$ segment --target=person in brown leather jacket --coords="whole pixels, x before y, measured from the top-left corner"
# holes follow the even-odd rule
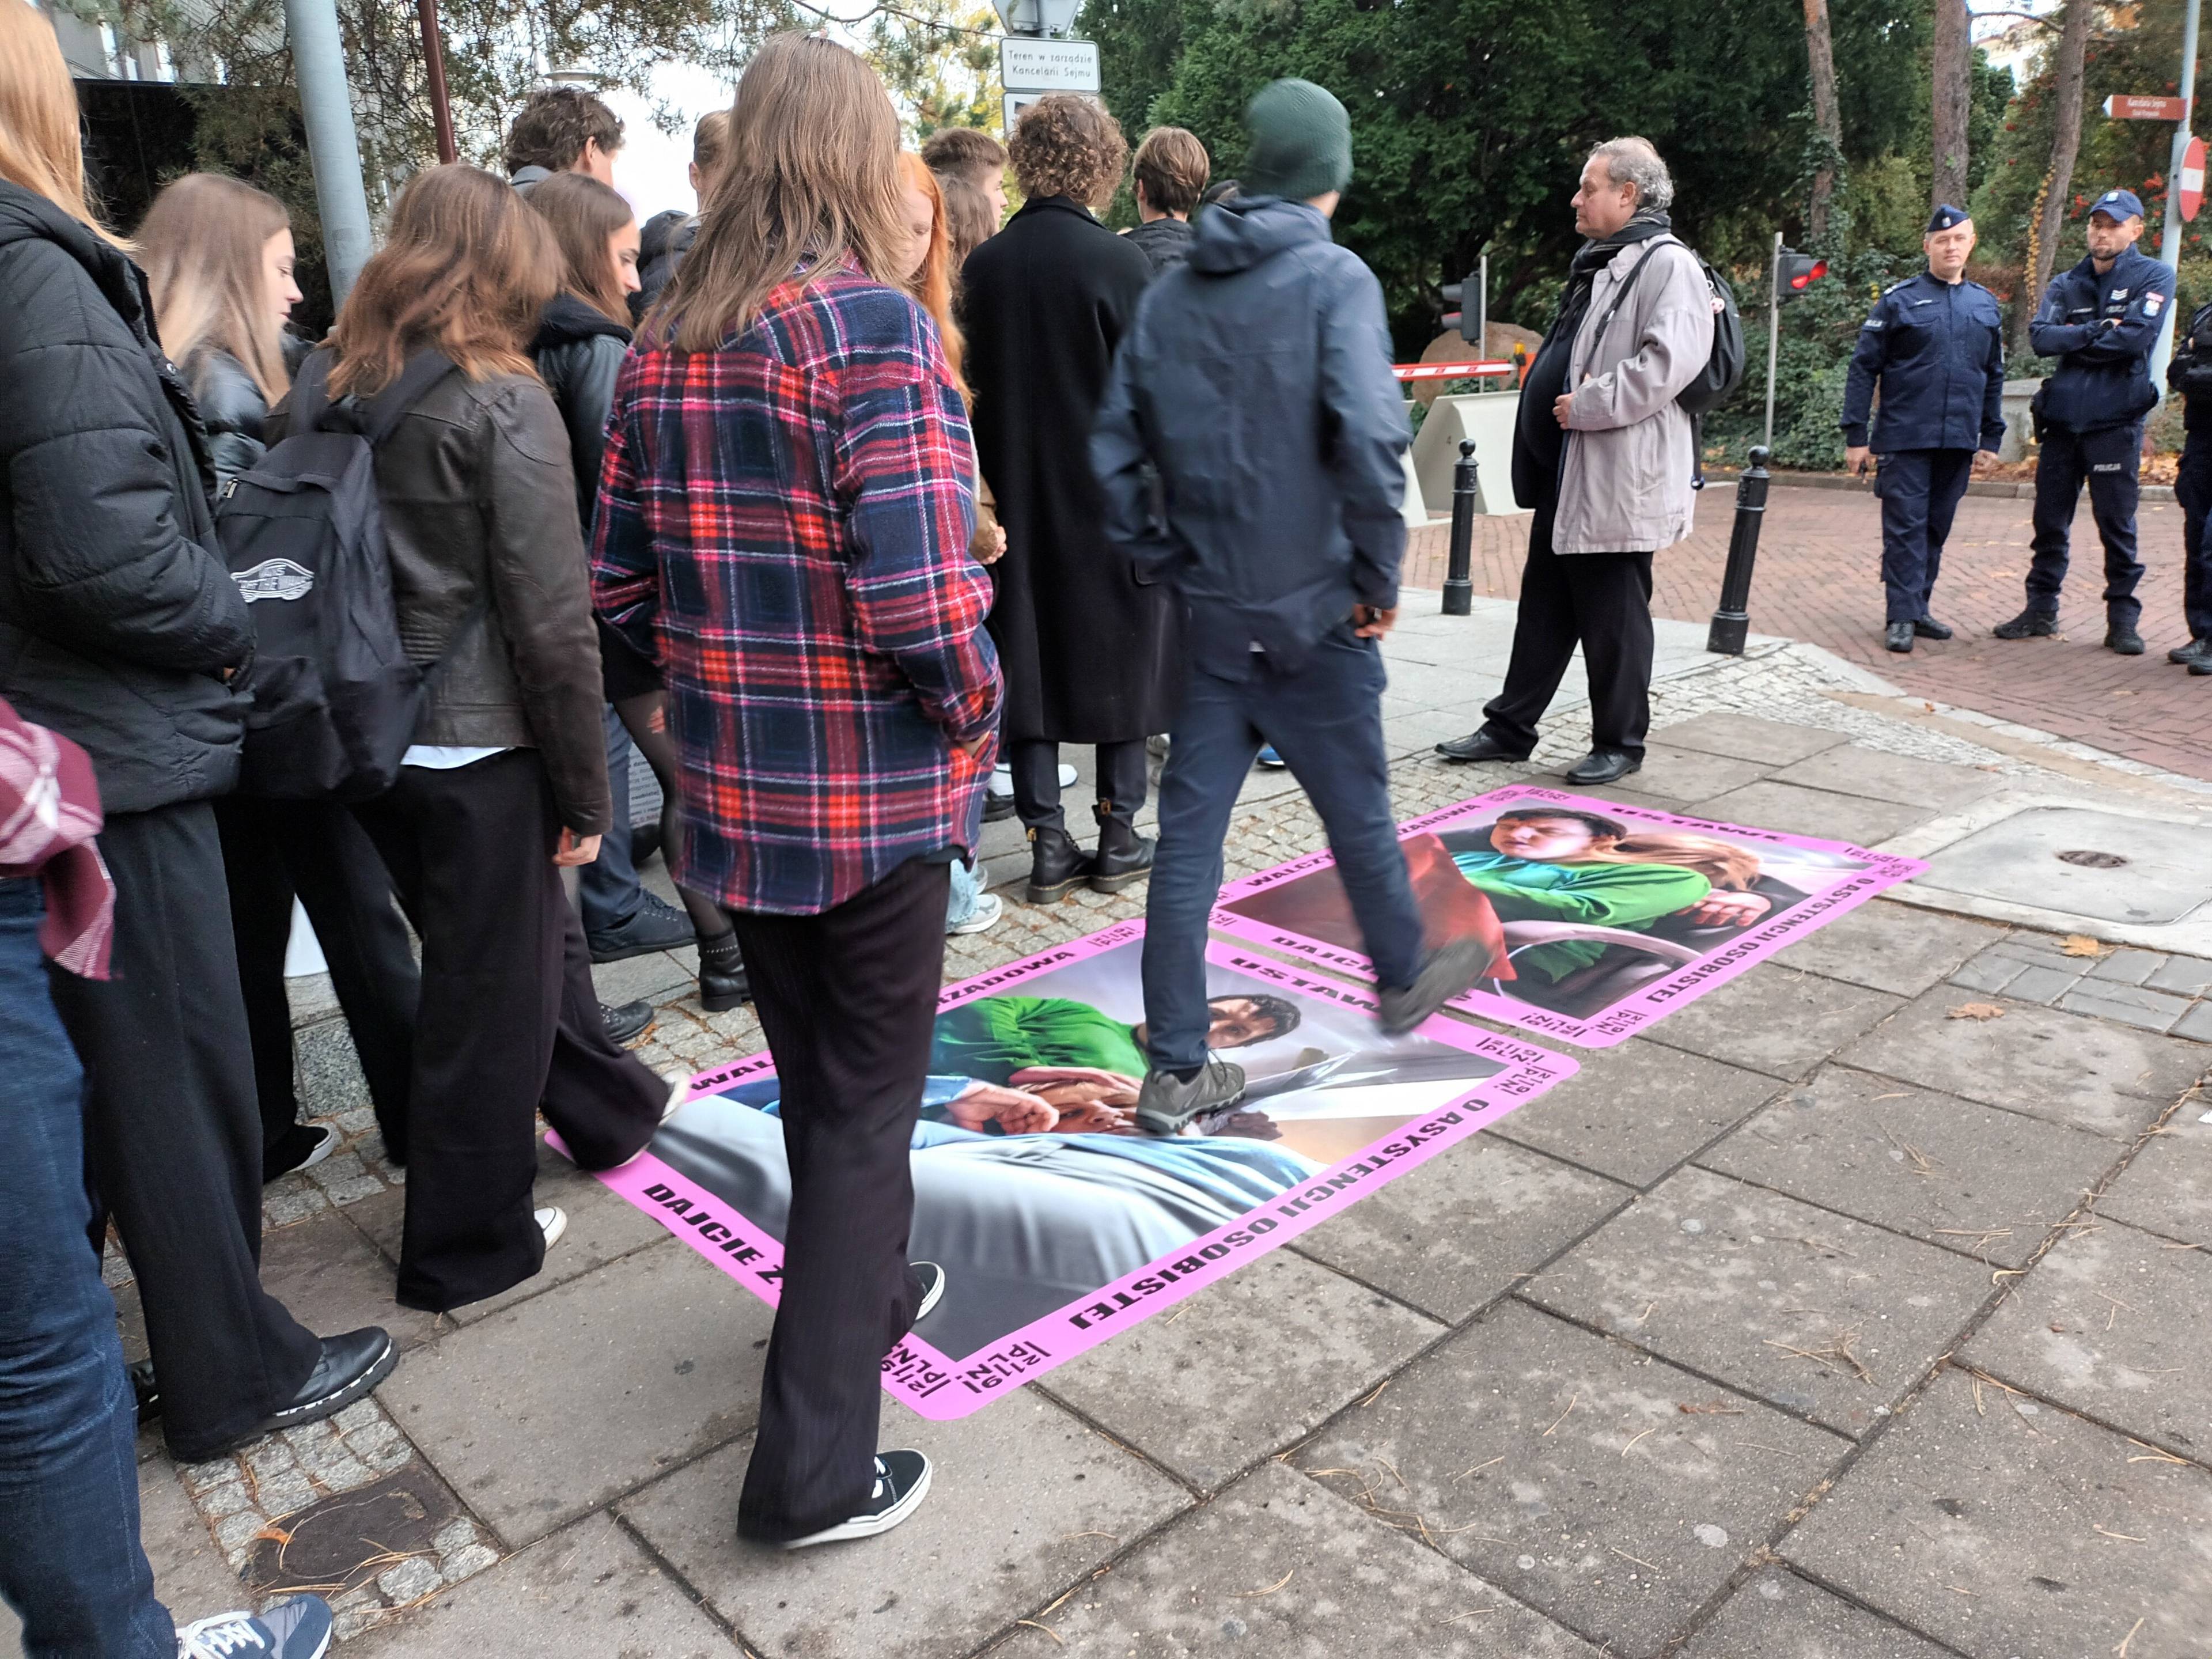
[[[329,386],[335,399],[365,398],[392,382],[416,353],[435,351],[455,366],[410,407],[375,455],[402,642],[428,673],[429,708],[392,789],[355,809],[421,924],[424,970],[406,1144],[387,1147],[409,1170],[398,1296],[403,1304],[439,1312],[489,1297],[535,1273],[566,1218],[532,1206],[536,1113],[542,1109],[580,1165],[599,1170],[626,1163],[647,1145],[669,1099],[668,1086],[609,1039],[599,1016],[585,939],[556,866],[588,864],[611,818],[598,659],[566,428],[525,349],[562,269],[550,230],[504,182],[474,167],[451,164],[417,173],[398,199],[386,245],[365,267],[331,334]],[[272,446],[289,430],[289,404],[271,412],[266,433]]]

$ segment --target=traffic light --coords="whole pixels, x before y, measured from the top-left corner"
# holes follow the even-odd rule
[[[1480,325],[1480,313],[1469,314],[1466,307],[1464,295],[1468,289],[1480,290],[1480,274],[1470,272],[1462,282],[1442,284],[1441,292],[1445,305],[1460,308],[1448,311],[1440,318],[1441,326],[1456,329],[1463,339],[1480,349],[1483,343],[1478,337]]]
[[[1826,259],[1800,252],[1784,246],[1777,252],[1777,295],[1779,301],[1786,302],[1802,295],[1811,283],[1824,277],[1829,272]]]

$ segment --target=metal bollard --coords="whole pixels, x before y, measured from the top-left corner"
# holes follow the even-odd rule
[[[1478,471],[1474,441],[1462,440],[1455,471],[1448,572],[1443,586],[1441,614],[1449,616],[1471,615],[1471,544],[1478,485]]]
[[[1739,478],[1736,507],[1720,602],[1710,624],[1707,648],[1711,653],[1741,655],[1744,651],[1748,629],[1747,604],[1770,481],[1766,465],[1771,452],[1763,446],[1751,447],[1748,465]]]

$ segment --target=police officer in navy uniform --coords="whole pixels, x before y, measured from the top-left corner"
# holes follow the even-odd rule
[[[1992,630],[2002,640],[2052,635],[2057,628],[2060,590],[2068,568],[2070,527],[2085,477],[2106,556],[2106,647],[2124,655],[2141,654],[2144,647],[2136,627],[2142,608],[2134,592],[2144,570],[2136,554],[2138,480],[2144,417],[2160,401],[2147,364],[2173,300],[2173,270],[2134,250],[2143,228],[2142,203],[2131,191],[2115,189],[2099,198],[2089,210],[2087,258],[2051,281],[2029,331],[2034,351],[2060,360],[2034,401],[2039,445],[2032,559],[2024,612]]]
[[[2185,439],[2176,482],[2176,496],[2185,515],[2183,601],[2190,642],[2168,653],[2169,661],[2186,665],[2193,675],[2212,676],[2212,544],[2206,536],[2212,519],[2212,302],[2199,307],[2179,340],[2166,374],[2169,387],[2184,394]]]
[[[1887,649],[1909,653],[1917,637],[1950,639],[1953,630],[1933,619],[1928,609],[1944,544],[1972,470],[1985,468],[1994,459],[2005,425],[2001,415],[2003,378],[2002,317],[1996,295],[1963,276],[1977,238],[1970,217],[1956,207],[1940,205],[1930,217],[1923,240],[1928,270],[1886,290],[1863,325],[1850,365],[1842,420],[1850,472],[1863,474],[1874,453],[1869,437],[1869,413],[1877,380],[1881,384],[1879,493],[1883,503],[1882,578],[1887,593]]]

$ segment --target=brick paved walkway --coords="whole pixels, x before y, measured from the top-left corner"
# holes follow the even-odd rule
[[[2148,653],[2141,659],[2120,659],[2101,649],[2101,559],[2085,502],[2076,525],[2076,563],[2069,582],[2063,638],[2009,644],[1991,639],[1989,629],[2020,610],[2032,511],[2028,500],[1971,496],[1961,505],[1933,609],[1960,632],[1949,644],[1923,642],[1911,657],[1893,656],[1881,647],[1878,503],[1868,492],[1779,487],[1771,493],[1751,605],[1753,630],[1809,641],[1923,696],[2026,725],[2172,771],[2211,780],[2212,683],[2165,663],[2164,652],[2187,639],[2180,609],[2180,512],[2172,502],[2145,502],[2138,525],[2148,574],[2140,591]],[[1733,491],[1717,488],[1702,501],[1696,535],[1656,561],[1655,613],[1690,622],[1708,618],[1718,596],[1733,514]],[[1528,519],[1478,519],[1473,575],[1475,593],[1516,598]],[[1408,585],[1437,588],[1444,579],[1448,529],[1439,523],[1415,534],[1408,569]]]

